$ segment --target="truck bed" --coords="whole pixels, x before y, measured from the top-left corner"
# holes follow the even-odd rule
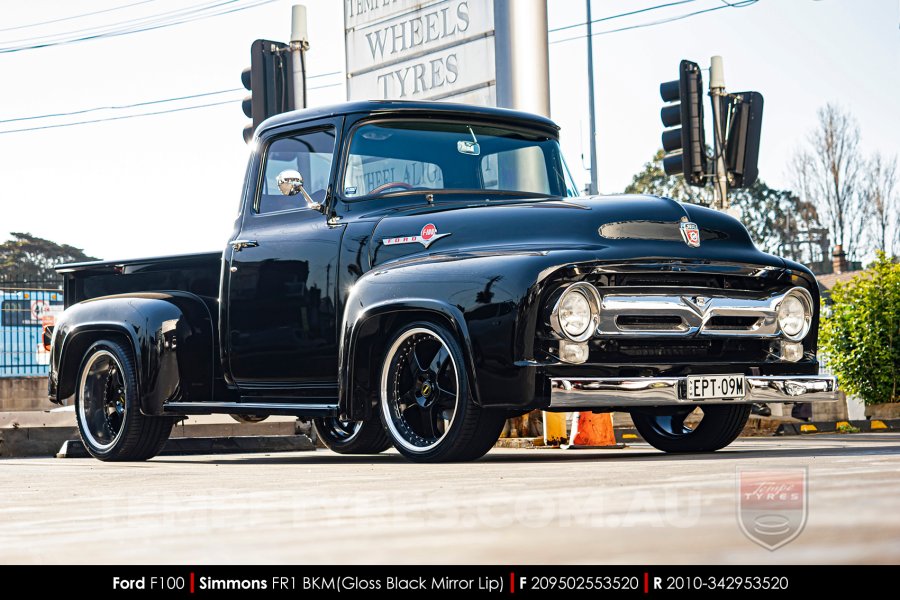
[[[60,265],[56,270],[65,276],[65,307],[88,299],[111,295],[140,292],[187,291],[209,299],[218,298],[222,255],[221,251],[113,261],[98,261]]]

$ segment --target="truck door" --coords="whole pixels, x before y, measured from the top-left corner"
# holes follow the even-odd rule
[[[227,272],[227,335],[224,341],[231,374],[244,396],[281,398],[292,397],[313,402],[336,399],[338,350],[335,298],[338,252],[343,226],[331,224],[322,212],[309,208],[302,194],[284,196],[275,183],[279,173],[288,170],[300,171],[305,189],[314,201],[325,203],[335,165],[336,137],[340,130],[340,120],[327,120],[272,138],[262,150],[262,165],[252,203],[245,209],[240,233],[229,247],[230,263]]]

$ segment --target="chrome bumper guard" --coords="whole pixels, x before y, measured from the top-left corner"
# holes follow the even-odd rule
[[[697,405],[714,404],[801,402],[835,401],[837,386],[836,378],[829,376],[746,376],[747,394],[741,399],[721,399],[689,400],[686,395],[686,377],[641,377],[627,378],[611,377],[589,378],[551,378],[551,408],[590,408],[692,404]]]

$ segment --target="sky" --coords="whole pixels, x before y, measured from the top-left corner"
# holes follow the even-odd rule
[[[292,0],[187,0],[46,0],[38,1],[0,0],[0,121],[108,106],[116,106],[225,90],[235,91],[179,102],[46,119],[0,122],[0,239],[17,230],[83,248],[88,254],[107,259],[222,249],[231,232],[249,151],[240,134],[247,120],[240,109],[240,71],[249,64],[249,44],[258,38],[288,41]],[[899,153],[900,46],[897,0],[761,0],[744,8],[729,7],[672,22],[595,36],[598,177],[601,192],[620,193],[660,146],[659,83],[676,77],[679,60],[686,57],[708,69],[710,55],[722,55],[728,91],[760,91],[765,97],[759,176],[774,188],[791,188],[790,160],[816,122],[816,109],[828,102],[837,103],[857,117],[865,152]],[[551,116],[560,126],[564,153],[579,186],[590,177],[585,43],[582,27],[550,33]],[[306,0],[309,22],[309,105],[336,104],[345,100],[343,9],[341,0]],[[137,19],[214,4],[243,10],[140,33],[12,52],[1,49],[55,40],[58,34]],[[725,0],[696,0],[598,24],[595,32],[642,24],[726,4]],[[548,0],[549,29],[584,22],[585,0]],[[199,109],[69,127],[7,133],[11,130],[218,102],[228,103]],[[667,3],[663,0],[592,0],[594,19]],[[75,19],[67,17],[98,11],[96,15]]]

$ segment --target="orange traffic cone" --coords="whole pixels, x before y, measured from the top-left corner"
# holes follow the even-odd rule
[[[573,414],[572,429],[570,437],[571,443],[562,447],[565,449],[588,448],[622,448],[624,444],[617,444],[615,437],[610,413],[577,412]]]

